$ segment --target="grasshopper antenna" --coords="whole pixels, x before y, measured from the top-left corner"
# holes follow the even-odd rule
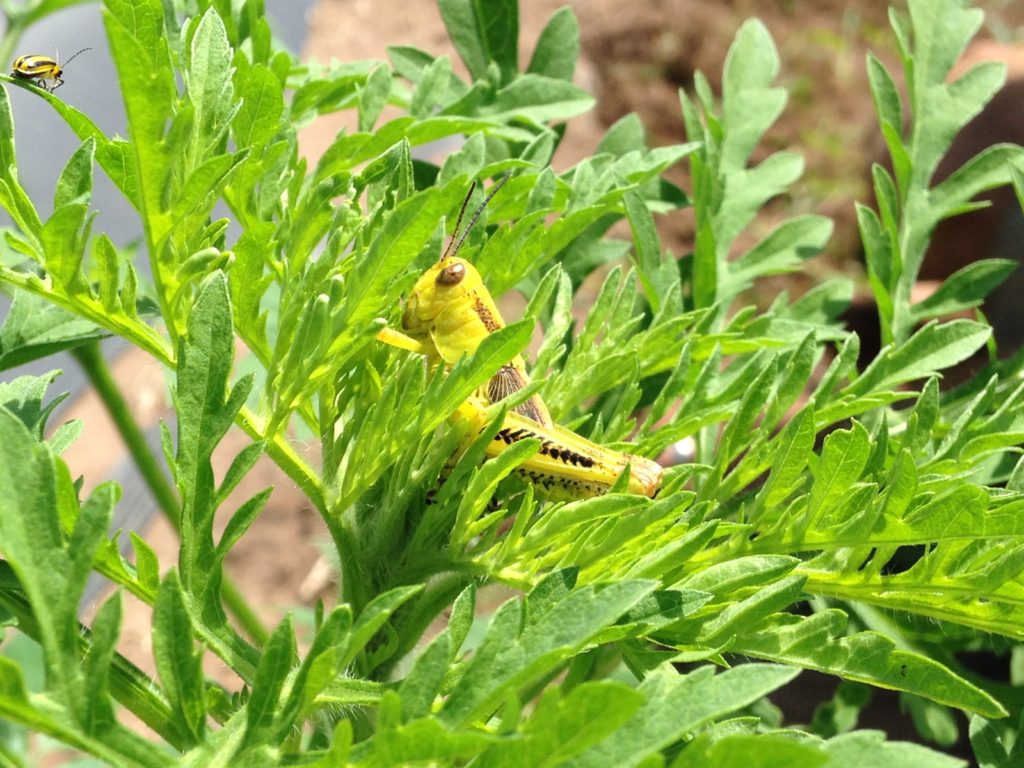
[[[461,233],[456,240],[451,241],[448,247],[442,256],[441,260],[457,254],[465,240],[487,205],[511,176],[513,171],[509,170],[492,186],[484,200],[476,210],[466,227]],[[457,233],[470,196],[475,188],[475,181],[464,202],[458,218],[455,232]]]
[[[460,230],[461,223],[472,194],[478,182],[474,180],[469,190],[462,203],[453,234],[446,249],[438,261],[444,261],[452,251],[452,247]],[[456,247],[455,251],[459,250]]]
[[[92,47],[87,47],[80,50],[74,54],[66,61],[61,65],[62,67],[66,66],[75,58],[82,53],[92,50]],[[57,58],[55,61],[59,61]]]

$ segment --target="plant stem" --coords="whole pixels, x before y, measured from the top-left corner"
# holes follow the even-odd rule
[[[268,438],[265,430],[261,429],[256,416],[244,405],[240,410],[235,423],[255,440],[266,441],[266,451],[279,467],[297,484],[321,515],[326,518],[327,508],[319,480],[316,475],[295,451],[285,438],[278,434]]]
[[[109,413],[135,464],[158,505],[175,530],[180,533],[180,504],[176,493],[147,445],[145,438],[115,382],[99,348],[99,344],[94,342],[76,348],[73,353]],[[265,642],[269,635],[256,614],[235,585],[225,573],[221,593],[229,610],[245,631],[252,639],[260,643]]]

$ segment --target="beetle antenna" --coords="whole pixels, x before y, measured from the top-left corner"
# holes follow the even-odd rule
[[[456,241],[453,248],[451,242],[442,259],[447,258],[450,252],[452,256],[456,255],[459,251],[463,243],[482,213],[486,206],[508,180],[512,173],[511,168],[492,186],[484,200],[476,210],[466,227]],[[466,200],[463,204],[463,211],[464,211],[469,198],[468,194]],[[459,222],[461,222],[462,214],[460,211]],[[455,231],[458,232],[458,223]],[[469,192],[472,193],[473,187]]]
[[[66,66],[76,57],[82,53],[93,49],[91,47],[87,47],[80,50],[71,56],[62,66]],[[59,59],[55,58],[55,61],[59,61]]]

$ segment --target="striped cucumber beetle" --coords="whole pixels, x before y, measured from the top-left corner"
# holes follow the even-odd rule
[[[42,88],[52,94],[64,82],[62,78],[63,68],[81,53],[92,50],[88,47],[74,53],[62,66],[59,62],[56,49],[54,59],[48,56],[36,54],[30,54],[19,56],[13,63],[12,75],[17,78],[29,80],[37,80]]]

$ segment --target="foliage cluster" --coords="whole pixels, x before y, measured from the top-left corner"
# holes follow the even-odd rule
[[[99,387],[162,506],[182,532],[177,563],[160,563],[145,539],[130,533],[133,556],[125,559],[107,530],[120,490],[107,482],[83,498],[60,453],[80,432],[75,423],[48,430],[55,373],[0,384],[0,624],[41,646],[46,678],[31,692],[17,663],[0,656],[0,718],[118,766],[466,764],[493,766],[953,765],[940,753],[853,728],[864,699],[844,688],[811,724],[788,730],[763,699],[806,668],[905,694],[926,736],[948,734],[951,707],[970,713],[973,747],[986,766],[1020,764],[1013,723],[1023,707],[1019,689],[969,673],[954,652],[1024,640],[1024,462],[1024,359],[989,356],[983,372],[943,392],[938,375],[991,343],[983,317],[965,318],[1014,265],[984,260],[949,278],[931,298],[914,305],[910,293],[935,224],[972,207],[977,193],[1011,182],[1024,199],[1024,155],[1019,147],[993,146],[937,185],[932,176],[957,131],[989,101],[1005,77],[999,65],[981,65],[952,83],[946,76],[981,22],[979,12],[945,0],[911,0],[907,17],[892,13],[907,98],[879,60],[868,60],[872,92],[894,171],[874,168],[875,205],[857,212],[886,346],[858,371],[859,340],[839,322],[851,285],[833,280],[794,300],[783,294],[764,312],[735,306],[743,290],[763,277],[799,269],[830,237],[830,221],[814,215],[790,217],[745,251],[738,245],[762,206],[800,178],[800,155],[781,151],[754,164],[755,147],[786,105],[772,39],[756,20],[743,24],[728,55],[720,97],[700,77],[680,102],[688,143],[651,149],[635,116],[612,125],[594,155],[559,173],[549,165],[568,121],[594,101],[571,81],[580,45],[572,12],[554,13],[521,69],[516,0],[438,0],[469,82],[443,57],[407,47],[390,48],[388,61],[304,66],[276,44],[259,0],[104,0],[101,11],[126,110],[126,135],[110,137],[60,96],[36,91],[82,140],[61,174],[47,218],[20,185],[8,87],[36,88],[8,77],[0,93],[0,206],[6,211],[0,277],[14,301],[0,331],[0,364],[5,369],[70,348]],[[598,442],[650,457],[686,438],[696,446],[694,462],[670,468],[655,500],[619,493],[567,503],[546,502],[513,474],[534,444],[481,464],[482,440],[455,463],[437,494],[431,494],[457,442],[446,422],[454,408],[527,345],[537,322],[545,334],[530,367],[555,420]],[[223,575],[224,558],[264,507],[270,489],[229,510],[223,502],[263,453],[287,472],[327,523],[342,569],[340,597],[299,644],[291,616],[265,632]],[[494,334],[449,372],[428,371],[420,358],[375,342],[382,316],[397,325],[403,294],[434,258],[470,181],[513,175],[471,235],[467,251],[495,295],[515,289],[528,299],[524,320]],[[105,374],[96,339],[119,335],[166,365],[175,399],[176,434],[165,428],[162,457],[151,456]],[[92,229],[91,196],[96,168],[113,182],[139,218],[137,255]],[[154,607],[152,679],[116,652],[124,591]],[[301,158],[295,134],[317,116],[342,110],[354,112],[358,129],[340,134],[315,164]],[[691,205],[698,225],[694,252],[678,259],[660,246],[654,217]],[[117,585],[86,628],[79,623],[79,599],[92,570]],[[522,589],[484,621],[475,618],[476,588],[493,581]],[[211,457],[232,426],[252,440],[217,478]],[[573,319],[573,295],[596,269],[606,275],[585,321]],[[17,31],[70,2],[43,0],[8,9]],[[453,135],[464,140],[439,166],[418,159],[414,148]],[[21,765],[19,730],[0,729],[0,765]],[[203,677],[209,655],[237,675],[238,694]],[[675,163],[688,163],[693,187],[688,195],[661,177]],[[290,441],[296,433],[319,441],[319,464],[304,461]],[[150,741],[118,721],[117,705],[130,710],[156,734]],[[607,236],[623,218],[633,232],[631,245]],[[239,342],[248,350],[244,376],[233,361]],[[444,611],[446,629],[425,634]],[[216,538],[215,515],[230,519]]]

